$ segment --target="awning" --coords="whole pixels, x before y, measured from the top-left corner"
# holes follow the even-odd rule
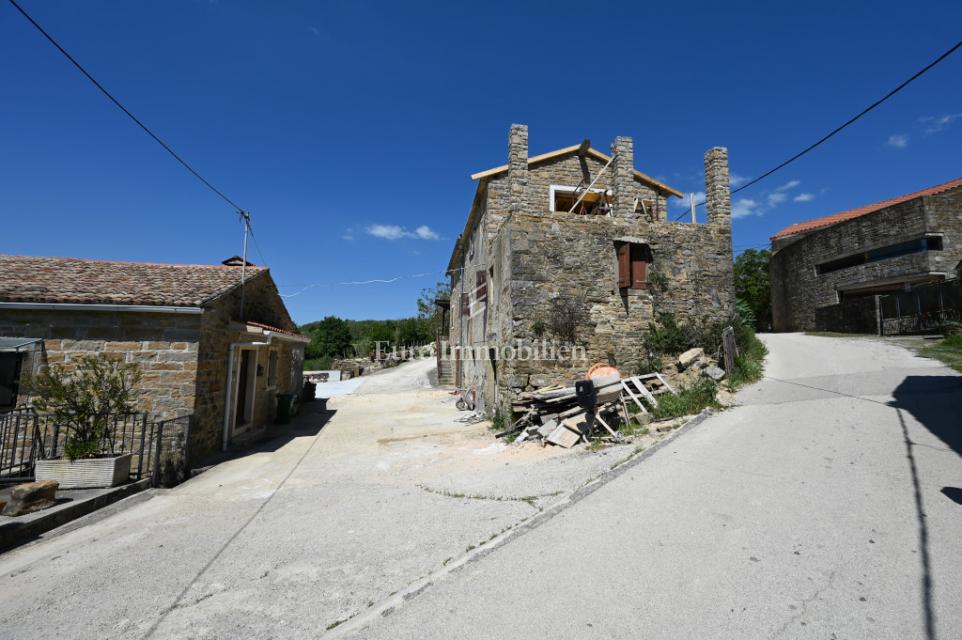
[[[38,338],[18,338],[0,337],[0,351],[18,351],[23,348],[38,343],[42,343],[44,339]]]

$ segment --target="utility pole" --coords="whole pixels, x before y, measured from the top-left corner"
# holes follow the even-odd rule
[[[694,193],[690,191],[689,195],[689,199],[691,216],[691,223],[696,225],[696,210],[694,200]]]
[[[248,237],[250,224],[250,213],[245,211],[240,211],[240,215],[244,228],[243,250],[241,270],[241,278],[240,315],[240,320],[244,321],[245,289],[245,282],[247,258]]]

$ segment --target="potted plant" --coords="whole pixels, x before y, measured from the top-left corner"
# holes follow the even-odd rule
[[[33,406],[65,434],[61,458],[36,460],[35,471],[36,480],[57,480],[61,488],[90,488],[115,486],[129,480],[132,454],[115,454],[111,420],[132,413],[134,409],[134,389],[141,379],[140,367],[136,364],[124,363],[118,358],[102,355],[78,357],[75,367],[67,368],[57,364],[47,367],[28,383],[33,399]],[[49,437],[60,439],[56,429]],[[56,450],[57,442],[51,442],[51,450]]]

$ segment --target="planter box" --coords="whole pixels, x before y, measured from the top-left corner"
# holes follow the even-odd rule
[[[132,454],[121,455],[121,456],[71,460],[66,459],[48,460],[37,460],[35,464],[35,481],[48,480],[59,481],[59,489],[97,488],[110,487],[125,483],[129,480]]]

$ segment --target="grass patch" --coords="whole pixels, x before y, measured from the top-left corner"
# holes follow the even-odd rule
[[[925,357],[936,359],[957,371],[962,372],[962,334],[954,334],[947,337],[933,345],[925,347],[921,350],[920,354]]]
[[[621,425],[618,429],[620,433],[626,436],[643,436],[649,434],[649,428],[645,425],[643,425],[634,420],[630,420],[626,423]]]
[[[728,378],[728,385],[730,389],[736,389],[744,385],[756,382],[763,377],[763,361],[768,350],[752,331],[748,331],[743,335],[739,345],[739,355],[735,360],[734,370]]]
[[[658,407],[651,413],[656,420],[661,420],[696,414],[707,408],[715,408],[719,407],[715,397],[717,388],[715,383],[708,379],[702,379],[692,385],[679,391],[677,395],[667,394],[661,395],[658,400]]]

